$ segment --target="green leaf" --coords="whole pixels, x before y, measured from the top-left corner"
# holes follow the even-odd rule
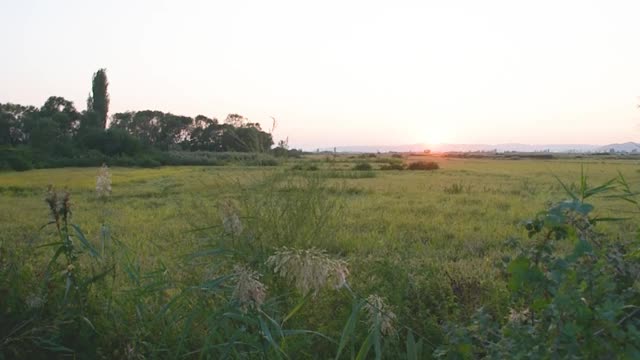
[[[532,267],[529,259],[524,257],[519,257],[515,259],[508,265],[507,270],[510,275],[509,284],[509,288],[513,291],[517,291],[529,289],[531,285],[542,280],[544,276],[539,269]]]
[[[557,175],[553,175],[555,178],[560,184],[564,189],[567,194],[574,200],[578,201],[578,197],[563,183]]]
[[[340,356],[350,337],[354,332],[358,314],[361,308],[363,303],[359,302],[354,299],[352,306],[352,310],[350,315],[343,329],[337,353],[335,359],[337,360]]]
[[[75,232],[77,236],[83,245],[83,246],[87,248],[92,257],[99,257],[99,253],[87,239],[81,230],[77,225],[73,224],[71,224],[71,225]]]
[[[260,317],[259,318],[259,322],[261,330],[263,334],[263,335],[271,345],[276,351],[276,354],[278,358],[283,358],[279,355],[282,353],[283,354],[282,350],[280,348],[273,338],[266,322]]]
[[[370,332],[365,341],[361,346],[361,347],[356,356],[356,360],[361,360],[365,359],[371,347],[372,338],[374,335],[374,331]]]
[[[89,319],[83,316],[81,316],[81,318],[84,322],[88,324],[88,326],[95,332],[93,333],[97,333],[97,331],[94,326]]]
[[[52,242],[54,243],[49,243],[37,246],[36,249],[40,248],[49,247],[60,245],[61,245],[65,244],[62,242]]]
[[[408,335],[407,337],[406,344],[407,360],[418,360],[418,353],[417,351],[415,339],[412,332],[408,330]]]
[[[282,325],[283,324],[298,312],[306,302],[309,296],[307,295],[300,300],[300,301],[285,317],[282,321]]]
[[[290,329],[288,330],[282,330],[283,335],[285,336],[306,335],[313,335],[318,336],[332,343],[333,344],[338,345],[338,343],[333,339],[321,333],[315,331],[298,329]]]
[[[65,292],[63,302],[66,303],[69,291],[72,285],[72,280],[70,275],[68,273],[66,277]]]
[[[114,270],[115,266],[116,265],[114,265],[109,268],[98,274],[88,279],[81,284],[81,287],[85,287],[103,278],[109,273]]]

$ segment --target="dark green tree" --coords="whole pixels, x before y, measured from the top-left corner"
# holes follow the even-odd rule
[[[87,111],[94,113],[95,118],[89,117],[90,120],[94,120],[96,126],[102,129],[106,129],[109,106],[110,101],[108,91],[108,82],[106,74],[106,69],[100,69],[93,75],[92,88],[92,95],[89,96],[87,100]]]
[[[18,104],[7,103],[3,104],[0,104],[0,145],[5,145],[16,146],[21,144],[25,144],[28,140],[28,134],[25,133],[25,120],[38,112],[38,109],[32,106],[23,106]]]

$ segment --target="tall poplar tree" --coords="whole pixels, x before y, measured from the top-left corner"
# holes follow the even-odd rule
[[[97,126],[103,129],[106,129],[109,106],[108,82],[106,74],[106,69],[100,69],[93,75],[92,88],[92,96],[89,96],[87,102],[88,110],[94,112],[96,117]]]

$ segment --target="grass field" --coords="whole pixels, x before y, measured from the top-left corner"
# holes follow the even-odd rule
[[[96,249],[101,246],[101,224],[108,224],[115,272],[109,282],[110,314],[104,314],[103,293],[96,295],[99,305],[85,312],[95,328],[98,350],[84,351],[99,357],[218,357],[215,346],[239,335],[225,329],[213,331],[202,312],[197,317],[192,309],[209,309],[212,313],[224,300],[223,294],[213,300],[179,297],[186,289],[230,271],[234,263],[242,262],[262,273],[262,282],[268,285],[266,300],[273,314],[284,314],[275,322],[290,329],[307,329],[330,337],[308,336],[270,342],[261,322],[254,330],[257,337],[281,348],[293,358],[308,357],[333,358],[352,309],[352,298],[342,290],[324,290],[317,296],[304,296],[264,267],[264,260],[282,246],[301,249],[316,247],[349,264],[348,284],[357,296],[380,295],[397,316],[397,336],[386,343],[384,353],[404,352],[408,329],[423,341],[424,354],[431,354],[443,340],[443,323],[466,320],[481,305],[499,318],[509,313],[505,284],[495,265],[509,251],[503,244],[508,238],[527,238],[522,222],[567,196],[559,180],[576,188],[583,169],[592,184],[599,184],[622,174],[631,185],[640,182],[640,166],[636,161],[579,159],[551,160],[501,160],[428,158],[439,163],[439,171],[377,171],[383,164],[397,159],[310,156],[275,167],[166,167],[154,169],[112,168],[112,195],[104,202],[95,195],[97,169],[73,168],[0,173],[0,260],[17,266],[16,275],[26,286],[20,290],[25,297],[34,290],[53,250],[42,245],[51,242],[53,228],[38,229],[49,221],[49,211],[44,201],[48,184],[71,191],[73,219]],[[602,224],[600,231],[615,233],[620,240],[636,237],[637,209],[620,199],[602,197],[594,200],[597,216],[631,218],[627,221]],[[242,236],[225,233],[220,204],[231,204],[243,226]],[[367,326],[361,318],[354,331],[352,348],[367,337]],[[271,357],[275,353],[234,349],[230,357]],[[374,171],[351,171],[355,162],[371,161]],[[28,335],[10,346],[25,345]],[[222,290],[229,292],[233,285],[220,283]],[[90,267],[88,258],[82,257],[85,270]],[[252,325],[243,325],[243,331],[251,333]]]

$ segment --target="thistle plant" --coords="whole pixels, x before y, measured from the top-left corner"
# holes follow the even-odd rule
[[[332,258],[323,250],[313,248],[302,250],[283,247],[267,259],[267,265],[273,267],[275,273],[284,278],[292,282],[297,289],[304,295],[311,293],[315,296],[324,287],[329,286],[338,289],[347,284],[347,277],[349,273],[346,261]]]
[[[93,257],[97,257],[99,255],[95,248],[90,244],[81,230],[77,225],[70,223],[71,212],[71,197],[69,191],[57,191],[53,186],[49,186],[45,200],[48,205],[52,219],[49,224],[54,224],[60,241],[49,245],[58,246],[55,253],[49,262],[49,274],[52,267],[60,256],[64,255],[66,262],[66,266],[62,272],[65,282],[65,290],[64,301],[66,301],[72,286],[77,289],[79,284],[78,277],[79,267],[77,261],[80,251],[75,245],[73,238],[77,238]],[[89,283],[83,284],[88,285]]]

